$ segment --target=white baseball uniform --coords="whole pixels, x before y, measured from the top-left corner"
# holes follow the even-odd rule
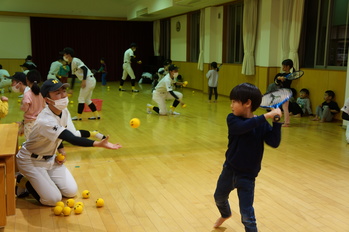
[[[179,92],[173,90],[173,85],[175,81],[171,78],[169,72],[165,77],[161,79],[155,88],[153,92],[153,97],[152,99],[158,104],[159,110],[159,114],[163,115],[167,114],[166,99],[170,99],[174,100],[175,98],[168,92],[171,91],[181,100],[183,98],[183,94]]]
[[[126,50],[124,54],[123,72],[122,80],[126,80],[128,74],[131,78],[131,79],[135,79],[136,78],[133,70],[131,66],[131,59],[134,55],[134,53],[132,49],[130,48]]]
[[[74,57],[72,60],[71,65],[72,74],[75,74],[79,80],[83,81],[83,70],[80,68],[84,66],[87,68],[86,87],[84,88],[80,88],[80,90],[78,100],[79,103],[85,103],[89,106],[92,102],[91,99],[93,91],[96,85],[96,80],[91,71],[79,58]]]
[[[62,63],[58,61],[54,61],[53,63],[52,61],[49,72],[47,76],[47,79],[54,79],[58,80],[58,78],[56,76],[59,70],[62,65]]]
[[[60,165],[55,162],[55,153],[62,140],[57,137],[66,129],[70,130],[72,133],[76,133],[76,130],[72,123],[69,111],[64,109],[60,117],[56,115],[46,106],[38,116],[26,142],[22,146],[16,156],[17,165],[19,170],[29,181],[40,197],[40,202],[44,205],[54,206],[56,202],[61,200],[62,196],[69,197],[75,197],[77,190],[77,185],[73,176],[64,164]],[[53,156],[45,160],[42,156]],[[33,158],[32,153],[38,156],[37,158]]]

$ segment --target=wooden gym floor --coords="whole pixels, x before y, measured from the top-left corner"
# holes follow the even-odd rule
[[[150,84],[143,84],[140,93],[118,92],[118,82],[108,84],[111,88],[103,87],[98,83],[92,98],[103,99],[102,120],[89,122],[86,118],[92,113],[83,113],[84,120],[75,123],[77,129],[97,130],[110,136],[110,142],[119,143],[124,147],[119,150],[108,150],[97,148],[83,148],[65,144],[68,156],[66,164],[75,177],[79,187],[79,191],[75,199],[86,204],[81,215],[53,216],[52,207],[40,206],[33,198],[17,199],[16,215],[7,217],[7,226],[0,231],[12,232],[39,231],[76,231],[165,232],[201,232],[210,231],[243,232],[244,228],[240,221],[236,191],[231,193],[230,201],[234,215],[219,228],[215,229],[211,227],[219,215],[213,198],[216,182],[220,173],[227,145],[227,134],[226,117],[230,112],[230,100],[226,97],[220,96],[217,103],[207,103],[207,94],[187,88],[181,90],[188,108],[176,110],[182,114],[178,116],[161,116],[146,113],[146,104],[151,102]],[[349,231],[349,146],[345,141],[345,131],[341,126],[341,122],[325,123],[314,122],[306,118],[291,118],[291,127],[282,129],[282,142],[279,148],[273,149],[266,146],[262,169],[256,181],[255,199],[254,203],[259,231],[266,232],[300,232]],[[9,123],[22,120],[17,94],[5,93],[10,99],[10,114],[0,123]],[[78,88],[78,83],[69,108],[72,116],[76,115]],[[129,126],[130,118],[138,117],[141,122],[140,128],[134,129]],[[103,198],[106,205],[102,208],[95,208],[96,198]],[[82,199],[81,192],[87,188],[91,193],[91,199]],[[255,113],[262,114],[264,110],[260,109]],[[129,83],[124,87],[130,89]]]

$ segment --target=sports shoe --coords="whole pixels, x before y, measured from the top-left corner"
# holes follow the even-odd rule
[[[16,178],[16,183],[15,192],[17,197],[19,198],[23,198],[29,195],[29,193],[25,187],[25,185],[27,181],[25,177],[21,174],[18,174]]]
[[[121,88],[119,88],[119,91],[127,91],[125,89]]]
[[[172,110],[171,108],[169,112],[170,112],[170,115],[179,115],[181,114],[177,112]]]
[[[90,132],[91,136],[96,138],[100,140],[104,139],[107,137],[101,133],[99,133],[99,132],[95,130],[95,131]]]
[[[75,121],[79,120],[80,121],[83,119],[81,118],[77,118],[79,117],[76,116],[72,117],[72,120]]]
[[[132,89],[132,92],[138,92],[140,91],[136,89]]]
[[[96,117],[89,117],[88,120],[100,120],[100,116]]]
[[[150,104],[147,104],[147,113],[150,114],[152,113],[152,108],[154,107]]]

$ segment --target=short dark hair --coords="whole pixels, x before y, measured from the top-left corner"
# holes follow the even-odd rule
[[[137,48],[137,44],[133,42],[133,43],[130,44],[130,48],[135,47]]]
[[[234,87],[231,91],[230,96],[230,100],[234,100],[239,101],[243,104],[245,104],[250,98],[252,107],[251,108],[252,112],[256,110],[260,105],[262,100],[262,95],[260,91],[255,85],[248,83],[243,83]]]
[[[304,88],[299,91],[302,92],[303,92],[308,95],[310,94],[309,90],[305,88]]]
[[[212,66],[215,70],[217,67],[217,62],[212,62],[211,64],[211,68]]]
[[[289,68],[293,68],[293,61],[291,59],[287,59],[283,61],[282,64],[282,65],[289,66],[291,67]]]
[[[334,91],[330,90],[328,90],[324,92],[329,96],[333,98],[335,97],[335,95]]]

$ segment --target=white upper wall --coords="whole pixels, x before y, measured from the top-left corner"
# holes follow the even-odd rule
[[[185,62],[186,60],[187,44],[187,18],[186,14],[181,16],[171,18],[171,59],[175,61],[181,61]],[[179,24],[181,26],[180,27],[179,31],[177,30]]]
[[[0,16],[0,26],[1,30],[0,45],[0,58],[7,59],[24,59],[28,55],[30,55],[32,51],[31,46],[31,40],[30,21],[29,17],[20,17],[4,16]]]

